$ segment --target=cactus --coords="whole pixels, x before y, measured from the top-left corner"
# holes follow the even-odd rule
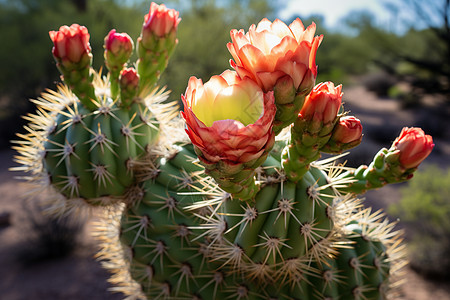
[[[105,58],[110,74],[103,78],[89,68],[90,48],[86,43],[87,30],[73,33],[66,28],[50,35],[55,42],[54,55],[66,85],[61,85],[57,92],[47,92],[36,102],[39,106],[37,114],[28,116],[30,124],[16,147],[20,154],[16,159],[30,175],[27,179],[36,186],[49,187],[58,197],[52,198],[54,210],[64,213],[71,208],[101,205],[102,215],[94,232],[101,246],[98,256],[112,273],[111,281],[117,291],[131,298],[154,299],[388,299],[394,297],[398,272],[404,264],[401,236],[380,212],[372,213],[358,196],[367,190],[410,179],[417,167],[433,149],[432,138],[417,128],[405,128],[389,149],[382,149],[369,165],[354,169],[335,163],[343,154],[318,161],[322,153],[338,154],[359,144],[362,138],[361,121],[347,114],[342,105],[342,87],[329,82],[312,87],[316,76],[315,56],[322,37],[314,37],[315,26],[305,29],[299,18],[288,26],[278,20],[272,23],[265,19],[248,33],[258,39],[248,39],[243,31],[231,31],[233,42],[227,45],[235,60],[231,64],[236,71],[227,70],[204,84],[200,79],[191,78],[183,100],[184,104],[183,119],[174,117],[174,104],[165,101],[167,94],[154,87],[176,42],[175,34],[179,20],[177,12],[152,3],[138,42],[138,71],[126,67],[131,43],[125,35],[111,31],[105,40]],[[65,30],[72,39],[81,33],[81,50],[74,54],[60,49]],[[281,39],[276,58],[263,51],[275,33]],[[277,60],[272,64],[257,65],[261,58]]]

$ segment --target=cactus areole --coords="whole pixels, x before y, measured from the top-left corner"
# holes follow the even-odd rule
[[[314,84],[317,73],[315,57],[323,37],[315,35],[315,24],[305,28],[299,18],[288,25],[279,20],[272,22],[266,19],[244,31],[232,30],[228,49],[232,55],[231,68],[204,83],[192,76],[182,97],[184,108],[180,117],[177,101],[167,101],[167,93],[156,85],[177,43],[178,11],[152,3],[136,45],[138,59],[135,65],[129,62],[134,43],[128,35],[111,30],[105,39],[105,62],[108,72],[105,77],[91,68],[92,57],[87,28],[76,24],[49,33],[54,44],[53,53],[64,82],[56,91],[48,91],[35,101],[38,107],[36,114],[27,116],[30,123],[16,143],[18,170],[26,172],[32,195],[47,191],[49,207],[55,214],[74,213],[84,208],[95,207],[102,213],[94,231],[101,249],[97,255],[110,272],[114,290],[132,299],[394,299],[399,285],[399,270],[406,264],[400,235],[382,214],[365,207],[359,195],[370,189],[411,179],[418,166],[430,153],[434,145],[431,137],[418,128],[405,128],[390,148],[382,148],[368,165],[352,168],[336,163],[342,152],[358,145],[362,140],[362,121],[347,114],[343,106],[343,87],[330,82]],[[339,155],[319,161],[322,153]]]

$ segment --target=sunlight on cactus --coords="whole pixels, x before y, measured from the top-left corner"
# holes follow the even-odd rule
[[[368,190],[410,179],[420,163],[429,155],[433,147],[432,138],[417,128],[405,128],[389,149],[381,149],[370,164],[355,169],[337,163],[343,152],[360,144],[362,140],[362,123],[343,109],[343,87],[330,82],[315,84],[317,74],[316,53],[323,37],[315,35],[315,23],[306,28],[298,18],[288,26],[280,21],[263,20],[248,30],[232,30],[228,48],[233,58],[230,62],[231,68],[205,82],[192,76],[182,97],[184,108],[179,118],[177,102],[167,101],[168,92],[158,87],[157,82],[177,44],[176,33],[180,20],[177,11],[152,3],[136,45],[138,57],[136,64],[129,62],[134,43],[128,35],[111,30],[105,39],[105,62],[108,72],[106,76],[91,69],[92,56],[87,28],[76,24],[49,33],[54,44],[53,53],[64,82],[56,91],[48,91],[34,101],[38,107],[36,114],[27,116],[30,123],[16,143],[18,170],[28,172],[25,178],[30,184],[30,197],[45,190],[55,195],[48,200],[52,212],[59,215],[87,207],[96,207],[103,212],[94,232],[101,246],[98,256],[104,267],[112,272],[113,291],[122,293],[130,299],[394,299],[401,282],[401,269],[406,263],[401,235],[380,211],[374,212],[365,207],[359,195]],[[319,160],[322,153],[335,154],[330,158]]]

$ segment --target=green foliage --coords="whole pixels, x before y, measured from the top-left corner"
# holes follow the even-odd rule
[[[410,222],[421,222],[421,226],[437,231],[450,233],[450,184],[450,169],[445,171],[433,165],[430,165],[415,174],[414,179],[408,185],[402,189],[402,199],[398,204],[391,207],[390,212],[395,215],[401,216],[403,221]]]
[[[445,275],[449,273],[450,261],[448,254],[450,250],[450,173],[450,169],[443,170],[434,165],[430,165],[417,173],[412,181],[405,187],[401,190],[402,194],[402,198],[400,202],[390,207],[389,212],[393,215],[400,217],[402,222],[411,224],[414,230],[411,236],[410,247],[411,265],[426,273],[435,273],[439,275]]]

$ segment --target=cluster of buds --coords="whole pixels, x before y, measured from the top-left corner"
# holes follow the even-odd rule
[[[310,94],[306,97],[305,102],[294,123],[291,129],[291,143],[284,149],[282,162],[287,175],[291,180],[296,181],[300,180],[307,171],[310,163],[320,157],[320,152],[338,153],[358,145],[361,141],[362,137],[362,127],[360,121],[354,117],[346,116],[342,111],[342,85],[336,86],[331,82],[326,82],[318,84],[314,87]]]
[[[138,39],[138,72],[133,68],[127,68],[127,63],[133,51],[134,43],[127,33],[119,33],[114,29],[107,34],[104,41],[104,53],[105,63],[109,71],[110,85],[110,97],[115,100],[120,95],[119,105],[129,106],[140,91],[147,87],[151,89],[165,68],[177,42],[176,36],[177,26],[180,20],[177,11],[167,8],[163,5],[152,3],[149,12],[145,17],[141,35]],[[49,35],[54,44],[52,52],[65,83],[69,86],[85,107],[93,111],[97,108],[95,103],[96,97],[93,85],[93,75],[91,71],[92,57],[88,31],[86,27],[74,24],[70,26],[63,26],[57,31],[50,31]]]

